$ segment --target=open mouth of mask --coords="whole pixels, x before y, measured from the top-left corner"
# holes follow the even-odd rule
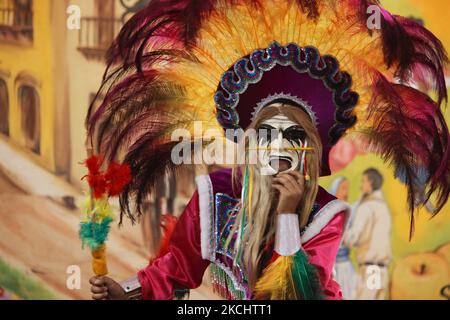
[[[294,169],[293,165],[293,161],[292,157],[288,156],[281,156],[271,155],[269,158],[269,165],[274,171],[281,172],[289,171]]]
[[[258,156],[261,166],[261,174],[266,175],[275,175],[279,173],[299,170],[302,155],[303,151],[295,149],[303,147],[306,135],[303,128],[283,115],[278,115],[262,122],[258,129]]]

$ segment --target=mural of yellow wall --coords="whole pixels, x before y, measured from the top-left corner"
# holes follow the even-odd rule
[[[8,111],[7,122],[9,129],[1,136],[12,144],[18,146],[31,158],[48,170],[59,173],[60,166],[55,157],[55,149],[58,145],[58,141],[65,136],[65,131],[60,129],[60,125],[64,125],[64,121],[55,116],[56,110],[60,112],[64,110],[65,104],[60,97],[64,97],[64,90],[60,89],[65,83],[63,60],[64,56],[60,54],[60,47],[58,30],[64,31],[64,15],[59,18],[55,10],[62,1],[42,0],[38,1],[28,0],[24,1],[0,0],[0,69],[0,79],[7,93]],[[58,129],[58,135],[54,134]]]
[[[50,0],[41,0],[38,5],[32,2],[32,22],[29,26],[32,30],[32,36],[28,37],[20,34],[16,35],[12,34],[3,36],[0,40],[0,77],[6,84],[9,100],[9,138],[18,145],[23,147],[37,161],[51,171],[55,170],[53,138],[54,88],[55,90],[52,58],[54,54],[50,21],[51,21]],[[35,112],[26,108],[32,108],[31,104],[35,104],[37,114],[33,115],[36,119],[34,124],[26,123],[26,111]],[[1,0],[0,6],[4,11],[14,7],[13,1]],[[24,127],[28,125],[34,127],[35,132],[27,133]],[[3,21],[7,23],[16,24],[20,22]],[[32,118],[27,122],[34,122]],[[29,137],[32,133],[36,137]],[[35,139],[38,141],[26,141]]]

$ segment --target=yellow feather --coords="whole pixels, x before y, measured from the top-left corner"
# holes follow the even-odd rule
[[[300,298],[296,291],[293,277],[291,272],[293,263],[293,257],[280,256],[264,270],[262,275],[256,284],[254,291],[255,300],[299,300]]]

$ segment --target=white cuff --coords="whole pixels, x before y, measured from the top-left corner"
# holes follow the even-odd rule
[[[277,216],[276,227],[275,245],[274,250],[282,256],[291,256],[298,252],[301,248],[301,244],[299,222],[297,214],[292,214],[289,213],[285,214],[280,214]]]

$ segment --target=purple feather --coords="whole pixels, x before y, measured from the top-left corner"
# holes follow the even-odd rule
[[[436,213],[440,211],[448,199],[450,192],[450,159],[449,132],[445,120],[439,107],[426,94],[405,85],[390,83],[380,74],[373,84],[373,95],[369,107],[368,120],[373,124],[367,131],[370,142],[375,151],[394,167],[396,172],[401,172],[405,183],[408,188],[408,200],[411,216],[411,237],[414,229],[414,205],[419,202],[426,203],[432,194],[436,194]],[[421,170],[425,172],[426,179],[421,187],[415,184],[421,179],[417,173]],[[419,187],[426,190],[426,199],[417,199],[418,195],[416,191]]]
[[[438,105],[441,105],[442,101],[447,100],[447,92],[445,84],[444,68],[449,62],[446,52],[441,42],[428,30],[414,20],[399,16],[390,13],[380,5],[378,0],[351,0],[354,4],[359,6],[361,24],[365,25],[368,17],[367,10],[369,6],[374,5],[379,8],[381,15],[381,36],[385,63],[389,67],[395,67],[394,74],[402,83],[416,82],[423,83],[424,87],[429,87],[434,89],[438,95]]]

